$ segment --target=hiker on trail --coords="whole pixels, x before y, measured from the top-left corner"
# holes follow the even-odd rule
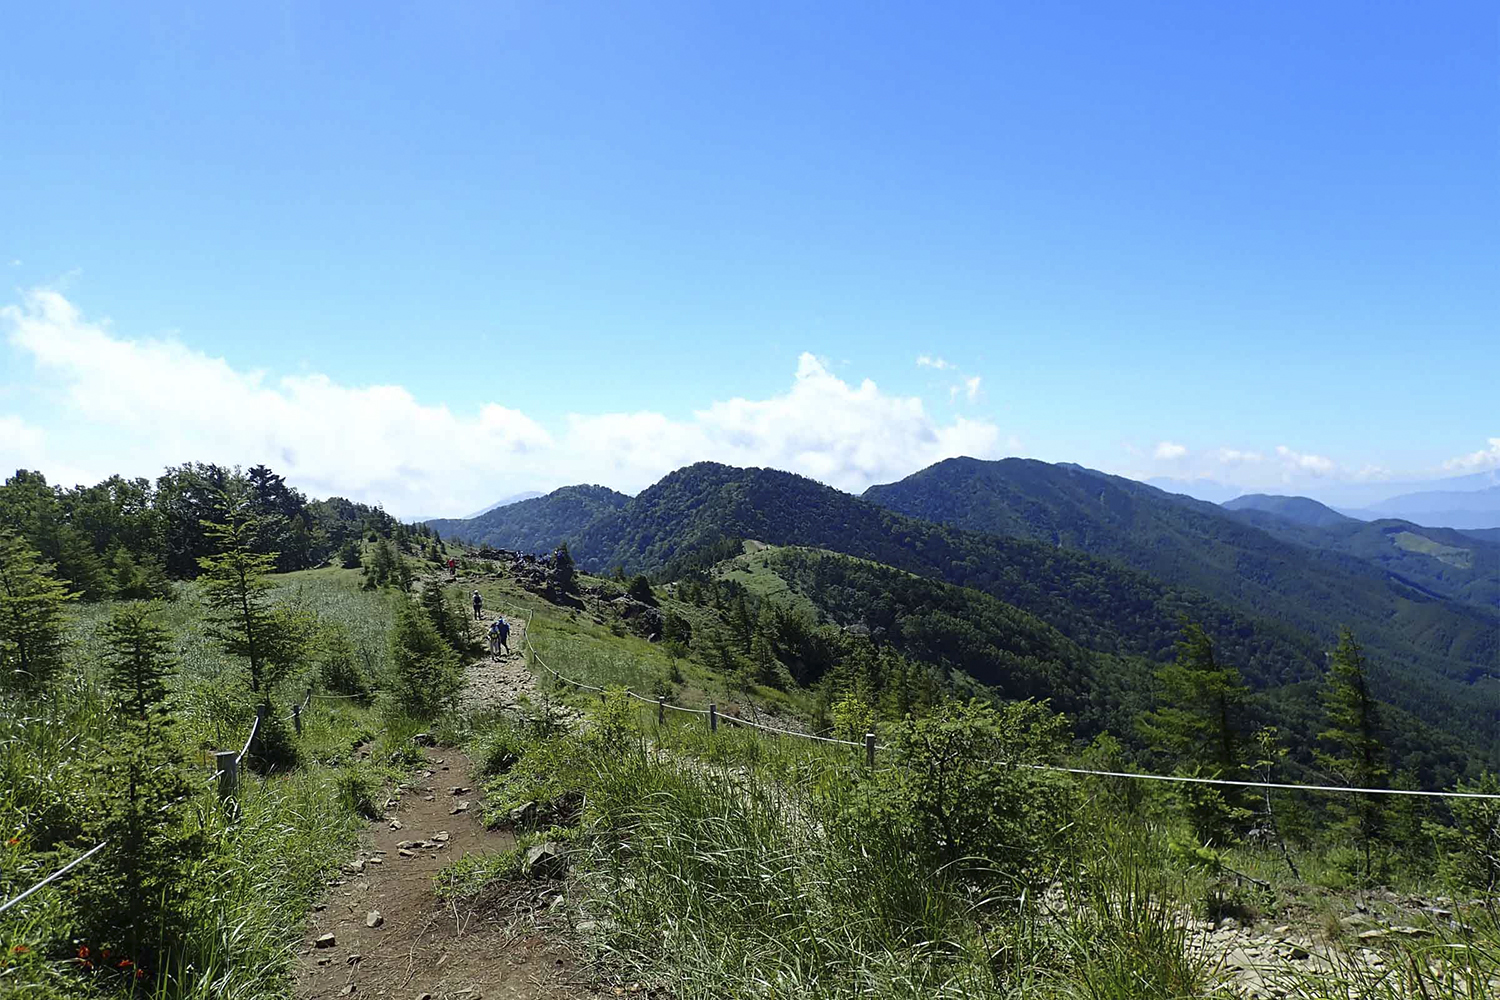
[[[472,602],[474,613],[474,617],[477,621],[482,618],[482,608],[483,602],[479,590],[474,590],[472,597]]]
[[[447,562],[447,566],[450,576],[450,580],[456,579],[456,573],[457,563],[455,558],[450,557]]]
[[[505,655],[509,655],[508,642],[509,625],[503,617],[498,617],[492,625],[489,632],[492,657],[498,660],[503,647]]]

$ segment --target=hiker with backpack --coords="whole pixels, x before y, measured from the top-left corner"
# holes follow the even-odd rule
[[[479,590],[474,590],[472,597],[472,602],[475,620],[480,620],[482,617],[482,608],[483,602]]]
[[[455,558],[450,557],[447,562],[447,568],[449,572],[449,579],[452,580],[456,579],[457,562]]]
[[[498,661],[502,648],[507,656],[510,652],[508,646],[509,623],[500,615],[490,628],[490,642],[492,657]]]

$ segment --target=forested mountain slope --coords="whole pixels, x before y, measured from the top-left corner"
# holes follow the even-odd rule
[[[1258,511],[1297,523],[1317,527],[1334,526],[1355,520],[1307,497],[1260,494],[1247,494],[1220,504],[1225,510],[1237,512],[1244,511]]]
[[[1500,647],[1491,610],[1443,598],[1485,589],[1494,564],[1467,569],[1437,560],[1416,537],[1399,539],[1414,546],[1395,560],[1417,555],[1430,570],[1425,579],[1446,589],[1446,594],[1338,547],[1311,547],[1282,539],[1212,504],[1170,495],[1140,483],[1072,466],[1017,459],[994,462],[952,458],[891,485],[872,487],[864,496],[889,509],[959,527],[1035,539],[1118,561],[1172,585],[1193,588],[1245,611],[1268,616],[1329,641],[1342,623],[1356,630],[1368,648],[1392,662],[1416,662],[1469,682],[1497,668]]]
[[[1369,521],[1344,519],[1319,526],[1288,519],[1268,511],[1242,508],[1232,511],[1234,517],[1280,539],[1310,548],[1338,551],[1369,562],[1403,582],[1433,595],[1488,609],[1500,608],[1500,533],[1488,540],[1480,533],[1428,527],[1397,519]]]
[[[1095,652],[1078,645],[1041,620],[990,595],[825,550],[794,547],[766,547],[728,559],[714,567],[714,577],[738,584],[759,598],[810,611],[837,625],[865,630],[876,642],[945,671],[960,671],[1009,699],[1044,698],[1072,719],[1075,732],[1085,739],[1107,730],[1132,745],[1140,738],[1135,721],[1157,698],[1152,663],[1141,658]],[[1380,739],[1394,757],[1430,783],[1443,785],[1475,770],[1480,759],[1473,740],[1423,722],[1389,702],[1382,710]],[[1274,725],[1283,735],[1296,761],[1314,777],[1314,750],[1325,721],[1312,681],[1262,688],[1235,710],[1234,725],[1243,734]]]
[[[1023,538],[966,530],[904,515],[788,472],[700,463],[678,471],[581,528],[559,517],[550,524],[555,534],[534,536],[533,551],[545,551],[566,540],[582,567],[595,571],[674,573],[708,566],[738,551],[735,540],[753,538],[774,545],[825,548],[985,593],[1035,616],[1090,651],[1162,659],[1170,656],[1183,616],[1202,622],[1254,686],[1263,687],[1314,679],[1321,675],[1323,654],[1341,622],[1353,626],[1367,644],[1386,698],[1465,738],[1495,731],[1495,706],[1485,704],[1472,680],[1495,664],[1495,632],[1482,611],[1431,598],[1415,588],[1401,598],[1383,572],[1349,555],[1311,551],[1238,522],[1213,505],[1171,498],[1144,520],[1151,532],[1130,531],[1141,505],[1128,496],[1111,512],[1111,477],[1070,469],[1078,493],[1061,511],[1088,508],[1088,489],[1107,513],[1078,518],[1079,525],[1041,541],[1034,525]],[[1017,511],[1000,502],[1006,528],[1042,524],[1054,515],[1040,501]],[[961,514],[938,490],[928,516]],[[1125,565],[1124,552],[1153,567],[1155,576]],[[967,487],[977,499],[989,503],[980,483]],[[544,498],[494,512],[502,513],[549,500]],[[460,525],[460,538],[481,537]],[[1073,550],[1093,545],[1098,556]],[[1133,483],[1160,498],[1168,495]]]
[[[544,552],[556,547],[561,540],[572,537],[593,521],[624,506],[630,497],[598,485],[578,485],[560,488],[546,495],[498,506],[470,519],[436,519],[424,522],[445,538],[456,538],[467,543],[521,551]]]

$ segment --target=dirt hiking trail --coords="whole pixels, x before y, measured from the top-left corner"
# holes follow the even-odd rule
[[[511,834],[487,830],[481,821],[481,798],[469,759],[452,748],[427,749],[428,767],[416,773],[386,808],[386,818],[372,823],[365,847],[357,852],[310,915],[297,978],[297,996],[310,1000],[348,996],[417,1000],[483,1000],[487,998],[568,999],[586,994],[564,982],[576,963],[573,954],[538,935],[519,931],[515,912],[499,907],[457,905],[438,899],[431,880],[440,869],[468,852],[501,850],[515,845]]]
[[[527,620],[513,612],[504,616],[510,627],[508,642],[509,654],[503,653],[499,661],[493,661],[487,652],[465,666],[465,687],[461,696],[461,704],[464,711],[514,708],[526,697],[535,693],[535,678],[526,664],[523,651],[527,636]],[[481,633],[480,638],[488,650],[488,630],[497,613],[487,607],[479,620],[475,620],[471,609],[465,608],[471,626]]]
[[[382,819],[371,822],[361,847],[308,918],[297,978],[297,996],[310,1000],[350,996],[407,1000],[480,1000],[491,998],[554,1000],[594,995],[567,982],[580,963],[565,946],[527,929],[526,915],[493,902],[453,903],[437,898],[432,876],[468,852],[505,850],[516,845],[511,833],[486,829],[482,820],[482,791],[471,760],[455,748],[426,748],[427,765],[390,793]],[[521,653],[526,637],[526,619],[508,614],[510,654],[496,661],[485,654],[466,665],[463,710],[516,708],[535,691],[535,681]],[[488,629],[496,612],[486,609],[478,622],[467,607],[465,612],[488,646]]]

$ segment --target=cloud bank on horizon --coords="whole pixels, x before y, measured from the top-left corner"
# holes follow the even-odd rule
[[[869,380],[845,381],[812,353],[800,354],[789,388],[765,399],[729,398],[677,419],[652,410],[570,415],[552,430],[520,410],[493,401],[468,414],[418,399],[400,385],[345,386],[324,373],[274,376],[258,370],[240,370],[174,339],[133,339],[116,334],[107,323],[88,319],[58,290],[34,288],[0,313],[9,346],[34,366],[49,409],[40,422],[8,411],[0,394],[0,468],[37,468],[58,484],[93,483],[112,473],[155,477],[164,467],[192,459],[250,466],[264,461],[312,496],[342,495],[383,505],[401,517],[455,515],[521,489],[596,481],[633,493],[674,469],[701,460],[787,469],[855,493],[874,483],[893,481],[947,457],[995,458],[1024,452],[1022,444],[991,420],[959,415],[935,418],[920,396],[892,394]],[[1193,449],[1171,439],[1143,448],[1126,444],[1114,471],[1137,477],[1215,478],[1247,486],[1383,479],[1391,474],[1378,466],[1347,469],[1332,458],[1290,447]],[[1492,437],[1487,448],[1444,462],[1450,473],[1500,469],[1500,437]],[[966,374],[948,396],[977,400],[981,377]],[[921,354],[916,367],[959,374],[958,364]]]
[[[114,472],[151,476],[186,459],[245,465],[266,462],[312,496],[341,495],[383,504],[399,516],[455,514],[489,504],[496,496],[541,484],[601,482],[633,493],[678,467],[702,460],[790,469],[848,491],[897,478],[945,458],[963,455],[997,457],[1014,444],[991,422],[958,416],[940,422],[918,397],[889,394],[867,379],[855,385],[834,375],[811,352],[800,355],[790,388],[767,399],[721,399],[681,420],[650,411],[572,415],[554,432],[519,410],[494,402],[466,415],[416,398],[400,385],[346,386],[323,374],[272,377],[261,371],[242,371],[175,340],[133,340],[115,334],[106,323],[91,321],[56,290],[37,289],[0,313],[11,346],[30,359],[58,397],[46,427],[0,411],[0,458],[6,469],[35,468],[60,483],[94,482]]]

